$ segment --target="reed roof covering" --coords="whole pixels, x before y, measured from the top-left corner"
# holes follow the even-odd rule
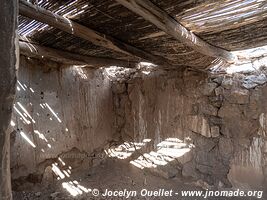
[[[205,68],[211,64],[214,58],[207,56],[193,50],[161,30],[151,23],[121,5],[114,0],[33,0],[35,4],[53,12],[99,32],[111,36],[131,45],[139,48],[154,55],[158,55],[167,59],[174,65],[182,65],[199,68]],[[267,0],[150,0],[155,4],[162,9],[188,29],[208,43],[227,50],[233,51],[262,46],[267,44]],[[60,49],[84,55],[121,59],[132,61],[140,61],[140,58],[127,55],[103,48],[70,34],[28,18],[19,15],[19,35],[28,37],[33,41],[44,46]]]

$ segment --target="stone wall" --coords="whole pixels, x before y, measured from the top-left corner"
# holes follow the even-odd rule
[[[130,141],[141,142],[145,139],[151,139],[153,150],[159,152],[163,150],[170,153],[174,151],[182,154],[176,158],[175,165],[178,170],[176,176],[180,174],[184,177],[192,177],[197,180],[201,179],[208,183],[219,187],[256,188],[262,188],[267,180],[266,130],[267,94],[266,78],[265,74],[247,75],[237,74],[232,76],[228,75],[206,75],[199,72],[186,71],[182,72],[169,71],[169,72],[158,71],[149,73],[137,73],[124,83],[117,83],[112,87],[115,98],[116,116],[116,127],[124,141]]]
[[[18,76],[17,91],[16,98],[14,104],[13,115],[11,124],[13,129],[11,136],[12,151],[11,158],[11,166],[14,189],[16,189],[16,184],[23,180],[34,183],[43,181],[43,175],[44,171],[51,171],[51,165],[56,162],[60,164],[59,157],[64,162],[66,166],[72,169],[84,167],[87,168],[95,164],[98,158],[95,152],[100,152],[107,142],[112,139],[113,121],[113,108],[111,86],[110,80],[103,74],[101,69],[97,70],[72,66],[65,67],[46,61],[29,59],[21,57],[20,67]]]

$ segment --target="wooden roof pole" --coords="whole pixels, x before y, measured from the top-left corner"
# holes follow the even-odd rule
[[[77,65],[90,65],[95,68],[100,67],[108,67],[114,65],[128,68],[132,68],[136,67],[138,63],[134,62],[130,62],[123,60],[114,59],[108,58],[103,58],[90,56],[86,56],[78,54],[76,54],[64,51],[46,47],[28,42],[20,41],[19,40],[20,54],[30,57],[43,57],[48,58],[55,61],[68,64]]]
[[[148,0],[116,0],[116,1],[130,10],[135,13],[141,16],[145,19],[149,21],[165,32],[191,48],[204,55],[210,56],[212,57],[221,58],[231,63],[237,60],[236,56],[230,52],[221,48],[212,45],[206,42],[188,30],[182,25],[169,15],[163,10]]]
[[[104,47],[111,50],[138,57],[158,65],[166,66],[166,67],[170,66],[167,59],[162,57],[153,55],[149,53],[123,42],[110,36],[100,33],[85,26],[79,24],[59,15],[40,7],[38,7],[24,0],[19,0],[19,14],[32,19],[36,20],[54,27],[71,34],[89,41],[98,46]]]

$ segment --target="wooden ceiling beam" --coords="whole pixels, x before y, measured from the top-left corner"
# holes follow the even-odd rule
[[[166,12],[162,9],[157,6],[149,0],[115,0],[119,3],[133,12],[141,16],[148,21],[149,21],[169,35],[175,38],[184,44],[190,47],[201,54],[217,58],[220,58],[228,62],[232,63],[237,60],[236,56],[230,52],[221,48],[212,45],[206,42],[200,38],[192,32],[188,30],[182,25],[173,18]]]
[[[132,62],[123,60],[107,58],[103,58],[90,56],[86,56],[78,54],[76,54],[64,51],[46,47],[28,42],[20,41],[19,40],[20,54],[30,57],[47,58],[48,58],[54,61],[66,64],[77,65],[88,65],[94,67],[92,68],[106,67],[113,66],[117,66],[129,68],[134,68],[139,64],[136,62]]]
[[[169,67],[170,66],[169,61],[165,58],[159,56],[153,55],[145,51],[125,43],[117,39],[107,35],[98,32],[85,26],[79,24],[73,21],[52,12],[41,7],[36,6],[24,0],[19,0],[19,14],[21,15],[38,21],[44,23],[73,35],[84,39],[94,44],[111,50],[129,55],[135,56],[158,65]]]

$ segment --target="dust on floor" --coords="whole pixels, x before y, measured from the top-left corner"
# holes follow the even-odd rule
[[[205,198],[203,197],[182,197],[180,192],[184,190],[186,191],[191,190],[204,191],[204,189],[193,184],[194,182],[177,177],[172,179],[166,179],[152,174],[143,170],[139,169],[123,160],[108,159],[96,167],[92,168],[86,172],[75,172],[68,178],[63,180],[59,180],[53,185],[45,188],[40,185],[36,185],[31,191],[26,191],[13,192],[13,200],[70,200],[74,199],[81,200],[91,200],[89,199],[104,200],[134,199],[155,200],[200,200]],[[133,192],[131,197],[117,197],[103,196],[106,192],[106,188],[110,191],[125,191],[123,190],[132,191],[136,191],[136,197]],[[161,197],[153,196],[148,196],[144,197],[140,194],[143,189],[150,191],[168,192],[172,190],[172,196]],[[244,198],[230,197],[232,198],[224,198],[214,197],[212,198],[207,198],[206,199],[227,200],[243,200]],[[247,200],[258,199],[256,198],[246,198]],[[99,196],[95,196],[91,193],[97,194],[99,191]],[[73,186],[80,189],[75,190]],[[266,197],[262,197],[264,200]]]

